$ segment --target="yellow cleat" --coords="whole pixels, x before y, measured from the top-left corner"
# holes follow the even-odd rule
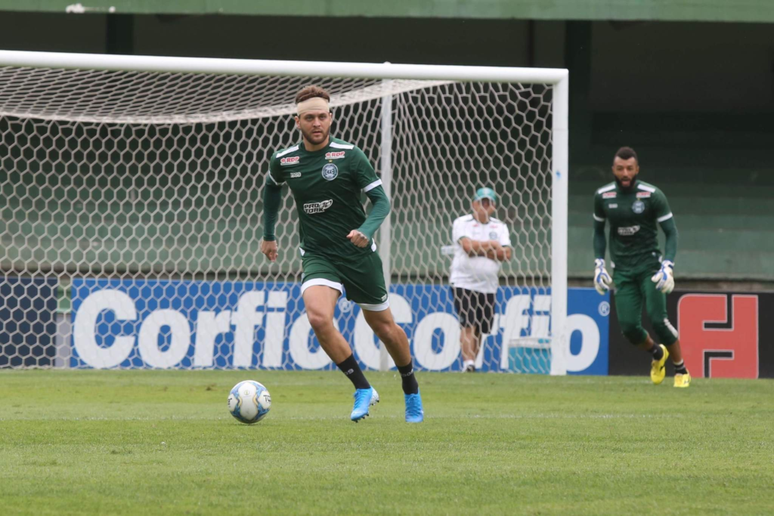
[[[684,374],[676,374],[674,378],[674,388],[687,388],[690,386],[691,378],[690,374],[687,372]]]
[[[665,377],[665,364],[669,355],[669,354],[666,348],[663,344],[659,344],[663,351],[662,359],[652,361],[650,376],[652,381],[656,386],[662,383]]]

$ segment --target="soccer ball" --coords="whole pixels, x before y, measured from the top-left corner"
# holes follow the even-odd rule
[[[269,412],[271,405],[271,397],[269,391],[261,383],[250,380],[239,382],[239,383],[232,388],[228,397],[228,407],[232,416],[243,423],[250,424],[256,423],[265,417]]]

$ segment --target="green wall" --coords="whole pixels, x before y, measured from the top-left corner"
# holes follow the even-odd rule
[[[194,14],[280,16],[343,17],[521,19],[558,20],[638,20],[683,21],[768,22],[774,21],[774,6],[769,0],[739,0],[724,2],[713,0],[456,0],[329,0],[325,1],[299,0],[270,1],[238,0],[93,0],[86,3],[86,7],[76,12],[95,13],[113,12],[121,14]],[[0,0],[0,10],[38,12],[63,12],[74,4],[69,0],[27,0],[23,3],[13,0]]]

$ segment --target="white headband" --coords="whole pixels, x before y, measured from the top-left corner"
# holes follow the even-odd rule
[[[328,101],[323,98],[319,97],[313,97],[297,104],[297,114],[300,116],[306,112],[311,111],[319,111],[330,112]]]

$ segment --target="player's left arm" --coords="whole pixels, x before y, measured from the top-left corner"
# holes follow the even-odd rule
[[[373,206],[368,216],[358,230],[368,238],[371,239],[388,215],[391,209],[390,201],[380,183],[379,185],[369,190],[365,191]]]
[[[593,220],[593,248],[595,259],[594,275],[593,279],[595,289],[600,295],[604,295],[610,289],[612,282],[611,278],[605,267],[606,240],[605,229],[607,218],[604,210],[603,197],[598,191],[594,197]]]
[[[668,294],[674,289],[674,279],[673,275],[674,261],[676,256],[678,239],[678,233],[674,218],[665,195],[658,189],[653,198],[656,219],[665,235],[665,250],[660,271],[653,276],[652,281],[656,284],[656,288],[661,291]]]
[[[365,193],[370,200],[373,206],[368,216],[360,227],[350,232],[348,236],[351,242],[359,247],[366,247],[390,212],[391,206],[390,201],[383,188],[381,181],[377,176],[373,168],[363,153],[357,148],[355,171],[355,180],[357,184]]]
[[[501,224],[498,241],[502,248],[489,250],[487,256],[491,259],[499,261],[509,261],[512,257],[512,247],[509,232],[505,224]]]

